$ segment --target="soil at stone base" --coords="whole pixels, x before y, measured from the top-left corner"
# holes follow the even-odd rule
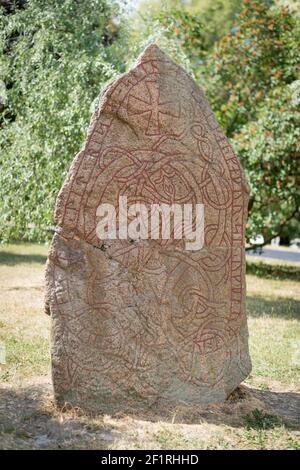
[[[132,410],[112,416],[88,414],[77,408],[73,408],[67,404],[64,409],[58,410],[53,403],[52,388],[49,377],[37,377],[26,382],[21,388],[1,384],[0,393],[0,449],[22,449],[89,448],[94,449],[123,448],[124,442],[132,446],[137,433],[143,432],[143,428],[148,430],[164,423],[196,425],[200,435],[202,425],[222,425],[238,428],[245,425],[244,418],[251,411],[257,409],[276,416],[288,427],[295,430],[297,434],[300,428],[300,394],[278,383],[272,383],[271,389],[262,390],[248,385],[241,385],[229,398],[225,403],[216,405],[192,407],[184,404],[175,408],[163,402],[157,402],[149,409],[137,412]],[[118,447],[118,440],[123,443]]]

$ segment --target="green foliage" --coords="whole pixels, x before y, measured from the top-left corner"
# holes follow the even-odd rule
[[[265,101],[271,98],[276,100],[278,96],[268,97],[269,93],[290,84],[299,79],[299,18],[285,9],[269,9],[263,1],[252,2],[244,0],[245,7],[240,14],[230,34],[224,36],[216,46],[213,53],[208,57],[205,74],[202,74],[203,82],[208,80],[212,83],[207,90],[211,95],[211,99],[223,126],[231,137],[244,124],[256,119],[261,107],[270,105]]]
[[[126,52],[127,62],[128,69],[136,60],[136,59],[150,43],[155,43],[176,62],[182,66],[192,77],[194,73],[194,69],[191,65],[191,54],[189,54],[190,48],[185,46],[185,40],[189,45],[189,32],[184,30],[183,21],[186,15],[188,22],[188,28],[191,28],[189,21],[190,16],[185,14],[183,10],[172,10],[172,14],[169,15],[170,4],[177,3],[170,0],[170,2],[163,2],[162,5],[158,2],[153,1],[146,4],[141,5],[142,12],[137,12],[130,17],[130,25],[131,29],[129,37],[129,46]],[[194,21],[194,26],[198,32],[201,30],[201,23],[197,24]],[[194,41],[195,35],[191,35],[191,41]],[[201,41],[196,39],[198,46]]]
[[[286,224],[285,225],[282,230],[282,236],[286,239],[290,241],[296,238],[299,238],[300,232],[300,214],[298,211],[298,214]]]
[[[199,4],[199,8],[203,9],[204,18],[204,22],[206,25],[207,30],[208,28],[209,37],[212,42],[217,40],[229,32],[233,22],[236,17],[239,13],[242,8],[243,0],[216,0],[212,2],[209,0],[196,0],[196,4]]]
[[[170,16],[166,10],[161,12],[154,18],[165,28],[164,33],[170,42],[175,39],[175,42],[180,45],[191,65],[193,73],[202,62],[205,55],[211,44],[210,36],[208,29],[204,26],[203,15],[191,14],[183,10],[172,10],[172,14]]]
[[[256,119],[243,125],[240,132],[233,135],[233,142],[248,176],[251,188],[251,213],[248,222],[247,230],[249,237],[255,234],[262,233],[267,241],[278,234],[282,234],[282,230],[287,222],[297,213],[300,200],[299,193],[297,189],[299,181],[300,130],[299,126],[300,118],[300,109],[293,103],[292,87],[287,84],[281,85],[269,91],[262,105],[258,107]]]
[[[29,339],[25,339],[19,336],[16,336],[12,334],[7,334],[5,337],[5,342],[7,350],[7,365],[0,370],[0,380],[4,382],[13,381],[18,375],[43,374],[49,366],[50,359],[49,348],[49,342],[47,338],[42,338],[39,336],[35,336]]]
[[[185,36],[187,43],[191,42],[192,49],[195,48],[197,40],[201,41],[201,37],[204,38],[205,43],[211,44],[218,39],[229,32],[234,19],[241,9],[243,2],[242,0],[191,0],[187,1],[183,0],[143,0],[139,6],[139,13],[144,21],[150,18],[160,18],[161,23],[169,28],[171,33],[173,31],[180,41]],[[143,23],[139,22],[139,29],[142,29]],[[204,47],[202,43],[200,47]],[[187,47],[187,52],[190,52]]]
[[[207,60],[201,80],[219,120],[240,156],[241,162],[246,171],[251,186],[250,215],[247,229],[248,239],[261,232],[267,240],[280,233],[285,225],[297,212],[299,205],[299,195],[297,191],[298,175],[298,163],[300,152],[299,140],[300,98],[299,66],[300,60],[300,22],[298,17],[285,9],[269,8],[262,2],[251,2],[245,0],[245,5],[232,32],[221,40]]]
[[[266,413],[263,411],[258,409],[254,409],[251,413],[247,414],[244,419],[247,430],[254,429],[258,430],[262,429],[263,430],[272,429],[276,427],[281,425],[281,421],[280,420],[277,416]]]
[[[256,262],[252,260],[247,260],[246,270],[247,274],[251,274],[261,278],[268,279],[276,279],[281,280],[288,279],[298,281],[300,282],[300,269],[297,265],[279,264],[269,264],[262,261]]]
[[[0,198],[1,204],[0,227],[2,240],[27,239],[43,240],[52,233],[44,231],[51,226],[54,202],[70,162],[80,149],[90,119],[91,104],[97,97],[103,84],[118,72],[123,70],[123,48],[120,39],[121,32],[115,17],[117,9],[106,0],[77,1],[67,0],[29,0],[23,8],[13,10],[10,14],[0,10],[0,66],[2,81],[2,105],[0,109],[0,144],[1,148],[0,177]]]
[[[274,2],[266,0],[259,0],[255,2],[244,0],[243,7],[232,26],[230,32],[214,43],[217,36],[214,32],[217,24],[208,7],[197,10],[195,1],[190,9],[178,9],[178,2],[173,10],[162,11],[157,17],[169,40],[179,43],[190,62],[193,74],[206,93],[218,120],[238,153],[250,183],[251,193],[247,231],[247,239],[253,238],[258,234],[263,234],[266,243],[276,236],[282,234],[294,226],[290,221],[297,217],[299,205],[299,194],[297,190],[299,179],[300,130],[299,126],[300,112],[300,85],[299,74],[300,52],[300,19],[293,11],[276,6],[270,7]],[[233,6],[233,1],[231,7],[226,4],[227,11],[237,12],[242,4]],[[212,8],[221,8],[216,3]],[[234,18],[233,12],[228,17]]]

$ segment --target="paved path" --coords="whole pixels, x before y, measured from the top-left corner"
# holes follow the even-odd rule
[[[300,252],[283,250],[277,249],[263,248],[261,254],[259,248],[256,253],[254,250],[247,251],[246,254],[250,256],[259,256],[263,258],[269,258],[276,259],[293,262],[300,263]]]

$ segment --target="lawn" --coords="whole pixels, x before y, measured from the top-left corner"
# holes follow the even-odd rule
[[[223,404],[206,407],[166,407],[159,404],[143,412],[113,416],[86,415],[80,410],[67,406],[62,410],[56,409],[52,401],[49,350],[49,334],[50,318],[43,313],[43,270],[48,248],[44,245],[25,244],[0,247],[0,361],[6,351],[6,364],[0,365],[0,448],[88,448],[111,449],[250,449],[293,449],[300,448],[300,288],[300,267],[277,262],[262,263],[253,258],[247,264],[247,307],[250,335],[250,346],[253,368],[251,375],[239,389]]]

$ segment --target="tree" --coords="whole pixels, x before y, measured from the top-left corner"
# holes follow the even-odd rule
[[[274,5],[270,8],[270,2],[259,0],[255,2],[245,0],[243,8],[229,32],[212,46],[209,39],[212,28],[203,15],[176,10],[167,16],[163,13],[159,16],[169,39],[178,40],[190,61],[193,73],[204,90],[217,117],[226,134],[230,139],[238,154],[250,182],[251,192],[247,230],[247,239],[254,238],[258,234],[263,234],[266,244],[273,236],[280,235],[287,223],[299,214],[299,196],[297,188],[299,183],[299,139],[300,87],[299,74],[300,52],[300,20],[293,10]]]
[[[205,40],[211,44],[229,31],[234,19],[241,9],[243,1],[241,0],[179,0],[144,0],[139,3],[138,11],[145,22],[150,21],[156,18],[160,18],[162,24],[170,26],[176,22],[178,28],[175,32],[175,36],[185,36],[189,42],[189,35],[193,40],[197,40],[200,29],[205,32]],[[139,26],[141,29],[141,21]]]
[[[260,1],[255,2],[244,0],[245,7],[241,12],[231,33],[223,37],[215,47],[214,51],[207,59],[201,81],[220,122],[239,155],[251,185],[251,194],[247,232],[247,240],[260,233],[264,235],[265,243],[281,233],[284,227],[299,211],[299,196],[298,189],[299,179],[300,131],[299,127],[300,109],[300,87],[299,74],[300,52],[300,19],[286,8],[268,8],[265,3]]]
[[[43,240],[52,234],[44,231],[51,226],[54,202],[71,160],[80,149],[90,119],[91,104],[97,97],[103,84],[117,73],[124,70],[124,49],[122,38],[124,34],[119,24],[117,6],[106,0],[29,0],[12,6],[12,2],[6,2],[5,8],[0,8],[0,67],[2,82],[0,89],[0,139],[1,152],[0,171],[0,223],[1,239],[5,241],[14,239]]]

